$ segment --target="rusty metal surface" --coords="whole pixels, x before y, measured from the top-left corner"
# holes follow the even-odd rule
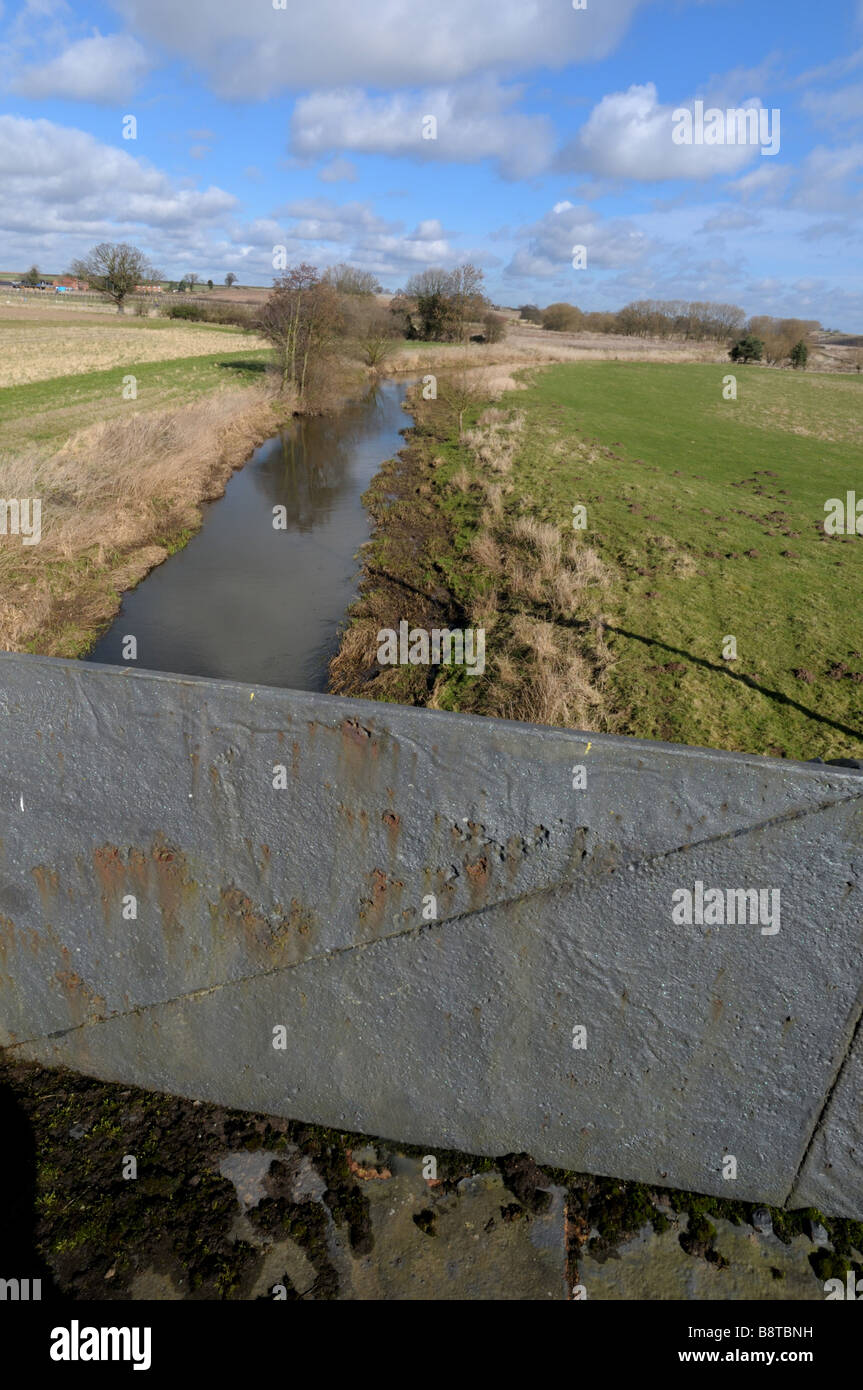
[[[25,1057],[118,1080],[413,1142],[494,1154],[526,1149],[540,1162],[747,1199],[817,1205],[829,1213],[863,1216],[863,1121],[850,1067],[860,1068],[863,779],[857,770],[799,764],[279,690],[7,654],[0,659],[0,1041]],[[694,885],[781,890],[781,927],[675,925],[671,894]],[[572,766],[587,767],[587,788],[573,790]],[[573,1026],[587,1027],[587,1047],[573,1049]],[[273,1049],[275,1026],[286,1026],[287,1048]],[[737,1178],[723,1178],[726,1154],[736,1158]]]

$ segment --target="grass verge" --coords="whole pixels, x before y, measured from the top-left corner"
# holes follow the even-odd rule
[[[402,459],[388,464],[367,494],[376,532],[365,557],[361,594],[332,670],[333,690],[683,743],[796,758],[860,756],[863,748],[863,624],[859,615],[863,551],[859,536],[828,538],[823,528],[825,502],[858,486],[862,383],[855,377],[738,371],[738,400],[723,399],[724,367],[716,364],[571,363],[533,372],[524,390],[503,397],[503,408],[474,398],[459,424],[445,387],[438,402],[419,403],[416,429]],[[414,626],[485,626],[489,664],[483,677],[457,669],[377,666],[377,631],[402,619]],[[585,508],[585,529],[573,530],[576,506]]]

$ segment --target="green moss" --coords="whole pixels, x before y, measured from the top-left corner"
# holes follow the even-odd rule
[[[809,1261],[814,1273],[819,1280],[823,1282],[831,1278],[839,1278],[844,1280],[846,1275],[851,1268],[851,1263],[843,1256],[823,1248],[819,1248],[809,1256]]]

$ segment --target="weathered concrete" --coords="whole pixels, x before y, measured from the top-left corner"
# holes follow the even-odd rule
[[[69,1065],[90,1074],[412,1142],[493,1154],[526,1149],[540,1162],[742,1198],[863,1217],[863,1117],[851,1067],[860,1068],[863,782],[858,771],[603,737],[351,700],[6,654],[0,661],[0,1039],[22,1057]],[[700,881],[708,887],[780,889],[781,930],[770,936],[757,925],[687,926],[672,922],[672,893]],[[587,767],[587,789],[572,790],[572,767]],[[423,920],[424,897],[436,896],[437,921]],[[587,1027],[587,1048],[572,1048],[573,1026]],[[737,1179],[722,1178],[724,1155],[737,1158]],[[273,1049],[273,1028],[286,1026],[287,1050]],[[126,895],[137,897],[137,921],[123,918]],[[286,788],[273,788],[274,766],[286,767]]]

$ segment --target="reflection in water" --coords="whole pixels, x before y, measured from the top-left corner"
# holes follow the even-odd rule
[[[125,597],[120,614],[87,659],[122,666],[123,637],[134,634],[138,644],[137,667],[312,690],[325,690],[328,662],[336,650],[338,629],[356,588],[356,551],[369,536],[368,519],[359,499],[383,461],[401,447],[400,432],[409,422],[401,407],[407,383],[380,382],[366,399],[328,417],[299,420],[259,448],[247,465],[230,480],[224,498],[205,506],[202,531]],[[286,508],[285,529],[273,529],[273,507]]]

